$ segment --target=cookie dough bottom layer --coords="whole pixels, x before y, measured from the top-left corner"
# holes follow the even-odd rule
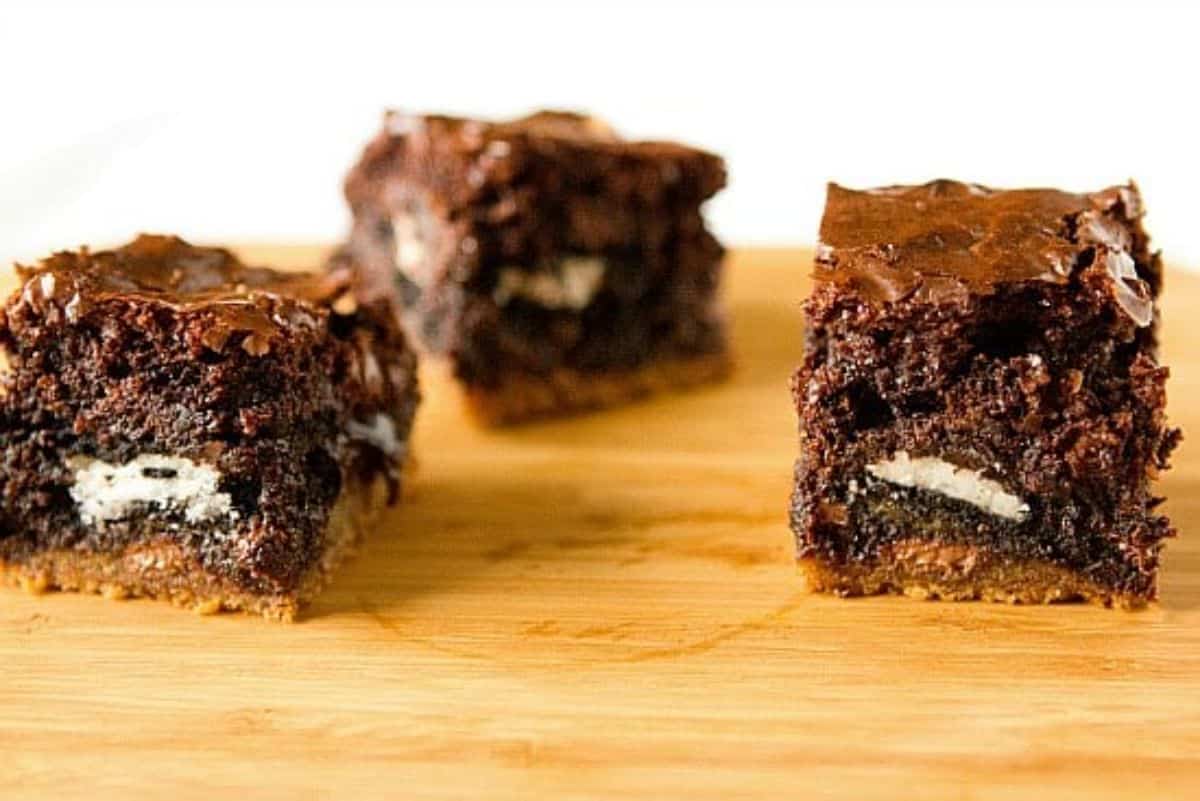
[[[177,544],[164,537],[133,545],[118,553],[100,553],[60,549],[39,552],[20,562],[0,562],[0,578],[34,593],[56,590],[96,593],[115,599],[138,597],[161,599],[206,615],[230,610],[256,614],[277,621],[294,621],[302,606],[312,600],[329,582],[335,569],[354,551],[386,502],[387,486],[382,478],[346,491],[331,510],[325,534],[324,549],[318,561],[303,576],[296,590],[288,593],[256,594],[206,571]]]
[[[546,376],[522,375],[506,379],[502,386],[496,388],[466,387],[465,394],[467,406],[472,415],[483,424],[493,426],[577,413],[617,405],[660,392],[683,389],[724,379],[732,372],[733,364],[727,352],[681,359],[660,360],[634,369],[602,371],[557,370]]]
[[[1122,593],[1100,585],[1066,568],[1037,560],[1016,560],[991,556],[971,546],[910,541],[897,544],[877,561],[847,565],[834,565],[816,558],[800,558],[797,563],[804,587],[809,591],[849,596],[900,594],[919,599],[961,601],[978,600],[1016,604],[1041,604],[1076,601],[1133,609],[1144,607],[1152,598]]]

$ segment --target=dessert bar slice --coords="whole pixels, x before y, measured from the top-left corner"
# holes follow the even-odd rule
[[[1162,267],[1141,226],[1142,200],[1133,184],[1084,195],[1047,190],[1000,191],[948,180],[858,192],[830,185],[816,260],[815,287],[807,302],[804,359],[792,383],[801,426],[791,515],[801,570],[811,588],[850,595],[895,591],[921,597],[1039,602],[1076,599],[1134,607],[1155,598],[1160,548],[1173,531],[1151,486],[1180,436],[1164,417],[1166,370],[1156,356],[1157,297],[1162,287]]]
[[[730,367],[717,295],[723,250],[704,224],[700,206],[725,184],[724,164],[718,157],[680,144],[624,141],[602,122],[573,114],[542,112],[519,120],[495,123],[439,116],[387,115],[383,131],[372,141],[346,181],[346,194],[354,216],[352,236],[335,263],[351,263],[359,274],[359,290],[367,299],[398,294],[407,328],[429,351],[447,356],[473,410],[484,423],[504,423],[618,403],[657,389],[691,385],[723,377]]]
[[[225,250],[194,247],[174,237],[144,236],[115,251],[58,253],[34,268],[18,268],[22,284],[0,313],[0,340],[10,363],[0,400],[0,563],[4,574],[31,589],[55,588],[163,598],[204,611],[241,610],[287,620],[320,589],[380,506],[397,500],[409,429],[417,402],[415,360],[387,304],[355,304],[347,275],[289,274],[244,266]]]

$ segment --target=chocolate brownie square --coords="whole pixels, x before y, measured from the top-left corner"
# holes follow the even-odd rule
[[[409,430],[417,402],[415,360],[388,305],[355,302],[347,274],[292,274],[245,266],[225,250],[194,247],[174,237],[143,236],[119,250],[60,252],[32,268],[18,268],[21,285],[0,312],[0,341],[12,369],[3,377],[0,418],[0,572],[30,589],[54,588],[162,598],[204,611],[241,610],[289,620],[320,588],[381,506],[397,501]]]
[[[722,378],[731,367],[717,294],[723,251],[703,220],[700,206],[725,184],[724,164],[717,156],[674,143],[624,141],[598,119],[547,111],[508,123],[392,113],[349,175],[345,187],[354,220],[352,235],[334,264],[351,264],[359,276],[359,292],[368,299],[397,295],[406,325],[426,350],[447,357],[473,411],[484,423],[506,423],[614,404],[660,389],[691,385]]]
[[[802,572],[810,588],[848,595],[901,592],[918,597],[1043,602],[1072,599],[1134,607],[1154,599],[1161,544],[1174,533],[1151,486],[1181,435],[1164,418],[1166,370],[1156,355],[1157,300],[1163,279],[1161,263],[1141,225],[1142,200],[1132,184],[1085,195],[1046,190],[1001,191],[949,180],[859,192],[830,185],[815,267],[815,288],[805,304],[807,326],[803,362],[792,380],[801,431],[791,517]]]

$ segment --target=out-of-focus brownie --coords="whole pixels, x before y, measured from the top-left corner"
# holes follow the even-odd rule
[[[1155,598],[1160,548],[1173,533],[1151,485],[1181,435],[1167,424],[1164,413],[1167,372],[1156,357],[1157,300],[1163,277],[1159,255],[1149,250],[1140,195],[1132,184],[1085,195],[1046,190],[1001,191],[949,180],[858,192],[830,185],[816,261],[816,286],[806,304],[805,358],[792,383],[800,420],[800,454],[791,515],[802,570],[811,588],[849,595],[894,591],[922,597],[1043,602],[1076,598],[1134,607]]]
[[[360,295],[369,299],[397,295],[407,327],[429,351],[447,356],[473,410],[485,423],[504,423],[613,404],[656,390],[705,382],[725,376],[730,366],[717,294],[723,250],[705,225],[700,206],[725,184],[724,164],[717,156],[675,143],[624,141],[600,120],[548,111],[513,121],[495,123],[440,116],[415,116],[392,112],[346,180],[346,194],[354,216],[353,234],[333,264],[352,266],[358,274]]]
[[[143,236],[118,250],[61,252],[30,268],[18,268],[22,284],[0,313],[0,341],[10,362],[0,403],[0,563],[6,575],[31,589],[56,588],[159,597],[202,610],[238,609],[289,620],[321,587],[379,507],[397,500],[409,429],[417,402],[415,360],[388,304],[355,301],[347,274],[292,274],[245,266],[225,250],[195,247],[173,237]]]

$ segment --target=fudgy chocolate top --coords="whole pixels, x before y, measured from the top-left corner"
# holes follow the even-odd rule
[[[397,110],[390,110],[385,113],[385,128],[394,135],[449,135],[459,137],[466,142],[480,142],[514,136],[524,136],[584,143],[603,143],[616,144],[622,141],[610,125],[601,119],[571,112],[553,111],[541,111],[508,121],[490,121],[441,115],[417,115]],[[643,143],[623,143],[627,146],[644,146]]]
[[[494,143],[514,139],[602,150],[635,156],[666,158],[717,158],[705,152],[679,143],[659,141],[634,141],[623,139],[605,120],[571,112],[545,110],[512,120],[496,121],[462,118],[444,115],[415,115],[391,109],[385,116],[385,130],[394,136],[424,137],[444,139],[450,137],[458,139],[463,149],[483,149]],[[504,146],[492,146],[492,155],[500,156]]]
[[[1130,251],[1146,246],[1138,221],[1142,214],[1141,198],[1134,183],[1084,195],[1048,189],[1000,190],[949,180],[937,180],[920,186],[896,186],[860,191],[829,184],[817,258],[817,279],[851,285],[873,301],[894,301],[920,291],[932,300],[965,290],[985,294],[1000,285],[1034,281],[1067,283],[1076,267],[1103,258],[1115,282],[1135,281],[1117,290],[1129,313],[1140,321],[1149,315],[1149,289],[1136,286],[1139,277]]]
[[[346,273],[307,274],[279,272],[271,269],[244,265],[226,249],[196,247],[175,236],[140,235],[135,241],[115,250],[92,252],[85,248],[75,252],[58,252],[34,267],[16,266],[24,287],[9,300],[9,308],[23,304],[43,310],[59,309],[71,323],[107,301],[148,302],[205,318],[204,342],[218,350],[234,333],[248,333],[245,349],[253,355],[266,351],[266,340],[298,327],[313,329],[315,321],[310,312],[333,302],[349,286]]]
[[[472,208],[489,200],[497,191],[516,185],[539,185],[542,193],[557,197],[585,183],[596,197],[661,197],[666,195],[698,204],[720,190],[726,182],[723,159],[705,151],[672,142],[624,140],[599,119],[566,112],[542,111],[516,120],[495,122],[438,115],[414,115],[390,110],[385,116],[383,130],[367,147],[361,160],[347,178],[346,191],[352,207],[378,202],[387,193],[381,184],[398,175],[420,184],[437,196],[440,207],[447,211]],[[494,213],[509,217],[513,212],[502,207]]]

